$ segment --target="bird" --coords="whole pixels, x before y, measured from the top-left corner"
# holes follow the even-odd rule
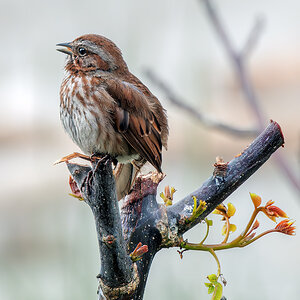
[[[130,72],[119,48],[109,39],[103,36],[95,34],[85,34],[70,42],[57,44],[57,50],[67,55],[65,66],[65,74],[60,89],[60,118],[64,128],[74,142],[84,154],[76,152],[62,158],[59,162],[66,161],[78,157],[90,160],[93,157],[102,157],[108,154],[118,162],[115,171],[117,197],[119,201],[130,192],[138,173],[143,165],[148,161],[158,172],[162,173],[162,147],[167,148],[169,131],[166,111],[160,102],[140,80]]]

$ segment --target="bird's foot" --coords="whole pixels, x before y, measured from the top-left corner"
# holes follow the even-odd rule
[[[64,162],[68,162],[70,160],[75,158],[79,158],[84,159],[89,161],[94,162],[101,159],[101,157],[99,157],[93,154],[92,156],[85,155],[77,152],[75,152],[73,153],[68,155],[55,162],[54,161],[54,165]]]
[[[104,163],[106,164],[111,158],[112,157],[108,154],[101,154],[101,155],[100,159],[98,154],[93,154],[92,157],[92,162],[94,166],[94,173],[97,170],[100,164]]]

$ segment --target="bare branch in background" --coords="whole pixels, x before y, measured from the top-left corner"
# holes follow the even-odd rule
[[[249,55],[245,55],[245,49],[240,53],[235,49],[223,24],[211,0],[199,0],[204,3],[208,17],[229,58],[232,65],[236,73],[236,77],[241,87],[241,89],[250,107],[253,111],[256,117],[260,131],[264,128],[266,121],[265,114],[259,105],[259,101],[251,80],[248,74],[247,68],[245,63],[245,59]],[[280,154],[276,152],[275,158],[278,165],[299,193],[300,193],[300,182],[299,180],[290,168],[285,158]],[[259,34],[262,28],[262,24],[255,23],[254,29],[251,32],[246,45],[246,53],[249,53],[249,49],[252,49],[257,40]]]
[[[245,98],[253,112],[256,118],[258,125],[258,129],[242,129],[225,124],[209,118],[208,117],[187,104],[187,101],[184,101],[175,95],[175,93],[156,75],[151,71],[146,71],[146,74],[150,80],[160,88],[166,95],[169,101],[174,105],[182,109],[202,123],[206,127],[219,130],[240,137],[249,137],[255,135],[258,131],[262,131],[267,121],[266,115],[262,110],[259,104],[259,100],[255,91],[252,81],[249,76],[248,70],[246,65],[246,61],[256,45],[264,27],[265,23],[264,19],[261,17],[257,18],[252,29],[251,30],[244,46],[241,51],[235,49],[221,19],[213,5],[211,0],[199,0],[204,3],[208,17],[235,71],[237,79],[244,94]],[[294,173],[283,155],[276,153],[274,156],[277,164],[292,184],[299,194],[300,192],[300,181]]]
[[[259,132],[259,130],[251,129],[242,129],[226,124],[220,122],[209,118],[205,115],[195,109],[191,106],[187,104],[187,102],[181,99],[177,96],[174,93],[166,83],[159,79],[157,75],[150,70],[146,70],[145,74],[166,96],[167,98],[172,104],[185,111],[192,116],[202,123],[204,126],[212,129],[216,129],[227,133],[233,135],[241,137],[252,137],[256,136]]]
[[[229,35],[227,33],[219,15],[217,13],[215,8],[210,0],[200,0],[201,3],[202,1],[205,5],[209,19],[225,51],[229,58],[231,63],[234,68],[236,75],[246,99],[253,110],[257,119],[258,124],[260,129],[262,129],[266,122],[266,118],[263,116],[256,93],[248,74],[243,57],[239,52],[235,50],[233,44],[230,39]]]
[[[265,21],[264,17],[260,16],[258,17],[257,17],[253,26],[249,34],[245,44],[242,50],[241,51],[240,56],[243,57],[244,61],[247,57],[249,57],[252,52],[257,44],[258,44],[258,41],[265,27]]]

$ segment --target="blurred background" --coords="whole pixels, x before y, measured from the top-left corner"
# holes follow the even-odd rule
[[[64,55],[55,51],[55,43],[70,41],[84,33],[98,33],[110,38],[120,47],[131,71],[140,78],[161,101],[168,112],[170,128],[169,150],[164,153],[163,169],[167,176],[161,185],[160,190],[168,183],[176,188],[175,200],[179,200],[200,186],[212,173],[215,156],[220,155],[228,162],[251,142],[252,138],[240,138],[203,127],[199,122],[170,103],[167,98],[145,75],[145,70],[152,70],[170,86],[174,92],[190,105],[214,119],[243,128],[253,128],[256,124],[255,116],[245,100],[223,48],[212,29],[203,5],[197,0],[108,1],[98,0],[34,1],[1,0],[0,21],[0,103],[0,146],[1,186],[0,209],[0,300],[20,299],[27,300],[96,299],[97,275],[99,270],[98,247],[92,214],[86,205],[69,196],[68,173],[64,165],[53,166],[53,162],[65,155],[78,150],[63,130],[59,118],[59,88],[63,77]],[[249,59],[250,73],[267,120],[271,118],[281,124],[286,142],[285,147],[278,150],[287,160],[290,168],[299,177],[300,127],[299,117],[300,101],[300,32],[299,2],[295,0],[280,1],[262,0],[258,1],[216,0],[216,4],[236,47],[242,48],[257,16],[262,16],[266,21],[266,27]],[[223,292],[229,300],[246,299],[295,299],[299,297],[300,238],[275,233],[247,247],[218,253],[224,275],[228,282]],[[154,260],[146,288],[145,299],[211,299],[204,284],[207,275],[216,272],[217,266],[208,253],[186,252],[182,261],[175,249],[161,250]],[[265,202],[271,199],[293,219],[300,220],[300,203],[299,194],[273,160],[272,158],[225,202],[233,202],[238,211],[232,222],[238,226],[237,232],[243,229],[253,209],[248,192],[258,193]],[[203,226],[198,226],[185,236],[191,241],[198,242],[203,238]],[[262,216],[259,220],[265,229],[274,227],[274,223]],[[220,225],[210,242],[222,241]],[[214,223],[218,224],[218,216],[213,216]]]

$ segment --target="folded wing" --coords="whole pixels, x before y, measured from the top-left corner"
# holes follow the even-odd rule
[[[161,133],[160,125],[147,101],[146,96],[137,89],[134,85],[118,81],[113,80],[108,82],[107,83],[107,91],[111,97],[115,100],[118,105],[115,110],[114,114],[115,126],[116,129],[141,156],[148,161],[161,173],[161,168],[162,158],[161,154],[162,150]]]

